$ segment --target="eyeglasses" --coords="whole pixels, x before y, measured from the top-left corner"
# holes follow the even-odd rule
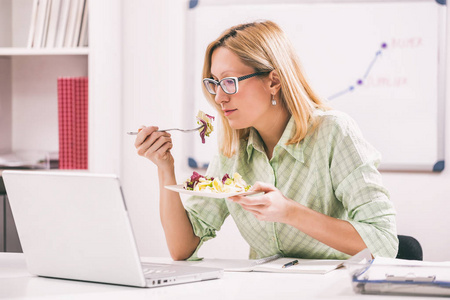
[[[257,72],[255,73],[239,77],[226,77],[219,81],[217,81],[211,78],[205,78],[204,77],[203,82],[208,92],[213,95],[216,95],[218,86],[220,86],[225,93],[230,95],[235,94],[238,92],[238,82],[253,77],[264,74],[270,72]]]

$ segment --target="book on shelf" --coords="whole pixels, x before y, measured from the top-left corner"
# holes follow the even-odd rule
[[[61,0],[51,0],[50,13],[49,17],[47,35],[45,47],[52,48],[55,46],[55,42],[58,25],[59,18],[61,5]]]
[[[55,152],[51,152],[40,150],[15,150],[10,152],[0,154],[0,169],[48,169],[52,167],[51,159],[54,158],[53,153]]]
[[[33,38],[32,47],[36,48],[40,48],[42,45],[44,36],[45,24],[46,20],[47,8],[49,1],[47,0],[38,0],[38,3],[36,13],[36,17],[35,28]]]
[[[38,4],[39,0],[34,0],[33,2],[31,19],[30,28],[28,38],[27,47],[30,48],[33,46],[33,42],[36,24],[37,14]]]
[[[27,47],[32,48],[38,48],[45,47],[49,48],[58,47],[75,47],[86,46],[88,26],[88,0],[33,0],[32,12],[28,37]]]
[[[48,0],[45,12],[43,30],[42,37],[40,47],[45,47],[46,45],[47,38],[48,34],[49,23],[51,10],[52,0]]]
[[[86,28],[82,33],[84,32],[85,33],[83,37],[82,35],[81,43],[81,46],[79,47],[87,47],[89,44],[89,31],[87,30],[89,21],[89,20],[87,17],[86,24]]]
[[[58,90],[58,118],[59,140],[59,169],[88,169],[88,77],[60,77],[57,82]]]
[[[85,0],[85,3],[83,12],[82,21],[81,25],[79,38],[76,46],[80,47],[87,46],[87,42],[86,44],[87,39],[87,35],[88,19],[88,6],[89,8],[88,1],[90,0]]]
[[[72,47],[77,47],[78,45],[78,40],[79,40],[82,23],[83,13],[85,5],[85,0],[79,0],[79,1],[76,13],[75,23],[73,37],[71,44]]]
[[[76,22],[76,18],[78,11],[79,4],[82,0],[71,0],[69,13],[66,28],[64,42],[64,47],[72,47],[72,43],[75,31]]]
[[[64,46],[65,30],[66,32],[67,23],[70,7],[70,0],[61,0],[60,10],[58,24],[55,41],[55,47],[60,48]]]

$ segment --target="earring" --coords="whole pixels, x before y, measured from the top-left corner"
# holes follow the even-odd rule
[[[271,105],[272,104],[274,106],[276,106],[277,102],[274,95],[272,95]]]

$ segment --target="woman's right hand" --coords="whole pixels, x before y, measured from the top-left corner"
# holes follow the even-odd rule
[[[145,126],[140,129],[135,141],[135,145],[138,154],[150,160],[158,167],[160,208],[160,215],[161,221],[165,234],[168,247],[172,257],[175,260],[183,260],[189,258],[195,250],[199,244],[200,238],[195,235],[179,194],[164,188],[164,186],[176,184],[176,180],[174,166],[174,159],[170,151],[172,148],[172,142],[171,135],[167,132],[158,132],[158,127],[154,126],[146,127]]]
[[[150,160],[159,168],[166,168],[170,167],[173,168],[174,164],[174,159],[170,151],[173,145],[170,133],[166,132],[157,132],[158,127],[154,126],[144,127],[140,128],[140,129],[135,141],[135,146],[137,150],[138,155],[145,157]]]

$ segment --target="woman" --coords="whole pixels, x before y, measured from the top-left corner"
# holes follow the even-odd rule
[[[160,215],[171,255],[174,260],[197,259],[197,251],[203,242],[214,237],[228,215],[232,216],[244,239],[250,244],[250,258],[254,259],[279,254],[290,257],[311,258],[345,259],[367,247],[374,256],[395,257],[398,246],[394,209],[376,168],[380,157],[377,151],[364,140],[354,121],[344,114],[328,109],[308,84],[293,46],[279,27],[270,20],[239,25],[231,28],[210,44],[206,51],[203,73],[204,91],[209,101],[217,110],[222,123],[220,152],[210,165],[206,175],[216,177],[239,172],[247,183],[253,184],[252,189],[265,192],[253,197],[237,196],[219,201],[201,197],[190,197],[184,207],[178,194],[164,189],[165,185],[176,184],[173,158],[170,152],[172,142],[169,133],[156,132],[157,127],[144,127],[137,137],[135,145],[139,155],[146,157],[157,165],[160,185]]]

